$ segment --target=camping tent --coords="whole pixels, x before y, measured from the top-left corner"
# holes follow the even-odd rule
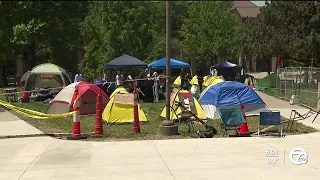
[[[189,109],[192,112],[202,119],[206,119],[206,116],[204,111],[198,101],[191,95],[193,94],[186,90],[180,90],[176,88],[174,88],[171,94],[170,99],[170,104],[171,108],[170,113],[170,119],[173,120],[177,119],[177,116],[175,115],[181,115],[184,111],[184,109],[180,107],[179,109],[176,105],[177,102],[183,102],[183,105]],[[166,117],[166,107],[164,107],[160,116],[164,118]],[[173,111],[176,109],[177,109],[175,112]]]
[[[170,59],[170,66],[172,69],[189,68],[190,66],[190,64],[174,59]],[[166,58],[162,58],[162,59],[156,61],[149,64],[148,63],[148,68],[159,69],[165,69],[166,67]]]
[[[41,88],[49,88],[64,87],[70,84],[71,82],[70,78],[64,69],[54,64],[49,63],[45,63],[39,65],[35,67],[30,71],[26,72],[22,77],[20,81],[20,84],[24,85],[24,90],[27,91],[33,90]]]
[[[129,92],[124,88],[122,87],[118,87],[118,88],[114,90],[110,96],[111,99],[115,94],[119,93],[126,94]]]
[[[203,85],[208,87],[209,86],[214,85],[220,82],[222,82],[225,80],[221,77],[217,76],[206,76],[202,79],[204,79],[204,81]]]
[[[200,96],[199,101],[203,108],[208,118],[219,118],[218,109],[235,108],[240,108],[240,105],[243,104],[245,108],[246,114],[247,116],[254,115],[259,115],[260,111],[267,109],[264,102],[254,90],[247,85],[238,82],[232,81],[224,81],[226,82],[221,82],[214,85],[209,86],[202,92]]]
[[[117,88],[113,94],[112,96],[111,94],[110,100],[104,110],[102,116],[103,119],[109,123],[122,123],[133,122],[134,120],[134,113],[133,98],[133,94],[129,93],[126,91],[122,89]],[[147,118],[140,105],[138,105],[139,121],[147,121]]]
[[[199,85],[198,81],[198,77],[196,74],[190,81],[189,83],[193,85]],[[176,86],[180,87],[181,85],[181,76],[178,76],[173,83],[174,86]]]
[[[74,101],[76,97],[75,92],[77,89],[80,96],[80,115],[93,114],[97,113],[96,112],[96,96],[99,92],[100,93],[102,97],[102,108],[104,108],[108,102],[109,98],[107,94],[101,89],[97,86],[93,84],[86,82],[76,82],[78,83],[73,83],[69,85],[60,91],[55,97],[51,103],[49,108],[48,111],[49,114],[62,114],[68,112],[73,111],[73,107]]]
[[[119,57],[114,59],[108,63],[103,67],[108,68],[134,68],[139,67],[146,68],[147,66],[148,65],[144,62],[134,57],[127,55],[123,54],[125,55],[123,55]]]

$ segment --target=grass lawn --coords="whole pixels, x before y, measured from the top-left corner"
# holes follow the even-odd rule
[[[98,138],[98,140],[126,140],[149,139],[164,139],[169,137],[162,137],[158,134],[159,130],[159,126],[161,122],[160,114],[165,103],[163,100],[158,103],[140,103],[147,116],[149,122],[141,124],[141,134],[133,134],[133,124],[113,125],[104,125],[104,134],[102,138]],[[73,128],[72,117],[46,120],[38,120],[29,118],[19,114],[14,113],[18,116],[30,124],[34,126],[45,133],[72,133]],[[84,134],[92,134],[95,130],[95,116],[81,116],[81,132]],[[30,103],[11,103],[16,106],[38,111],[46,113],[46,112],[50,104],[43,102],[35,102],[31,101]],[[292,132],[287,132],[283,131],[287,134],[298,134],[305,133],[316,132],[316,130],[310,127],[304,125],[300,123],[295,123]],[[195,133],[189,134],[185,133],[187,126],[183,125],[179,127],[180,135],[171,137],[168,138],[194,138],[199,136]],[[254,117],[248,117],[247,119],[249,127],[250,132],[256,132],[259,120],[259,115]],[[217,137],[219,137],[223,134],[223,130],[220,127],[220,120],[209,120],[209,124],[213,125],[218,131]],[[195,125],[195,130],[203,129],[203,126],[199,125]],[[0,99],[4,100],[3,95]],[[282,120],[286,120],[284,117]],[[96,137],[91,139],[97,139]]]

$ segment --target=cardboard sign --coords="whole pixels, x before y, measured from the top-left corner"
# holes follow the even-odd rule
[[[125,104],[130,105],[134,105],[134,94],[130,94],[132,93],[128,94],[115,94],[114,97],[114,103]]]

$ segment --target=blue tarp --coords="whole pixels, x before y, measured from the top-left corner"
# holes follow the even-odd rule
[[[200,104],[210,104],[214,105],[218,107],[223,106],[230,106],[244,104],[265,104],[264,102],[254,90],[247,85],[244,84],[239,82],[231,81],[224,81],[226,82],[221,82],[212,86],[208,87],[203,93],[199,100]]]
[[[170,65],[172,69],[187,68],[191,67],[190,66],[190,64],[174,59],[170,59]],[[148,68],[161,69],[165,69],[166,67],[166,58],[162,58],[162,59],[156,61],[149,64],[148,63]]]

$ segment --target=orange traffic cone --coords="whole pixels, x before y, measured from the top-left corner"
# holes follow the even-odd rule
[[[241,110],[244,118],[246,122],[245,123],[240,125],[239,127],[238,134],[241,135],[249,135],[250,133],[248,127],[247,121],[244,108],[244,105],[241,104]]]

